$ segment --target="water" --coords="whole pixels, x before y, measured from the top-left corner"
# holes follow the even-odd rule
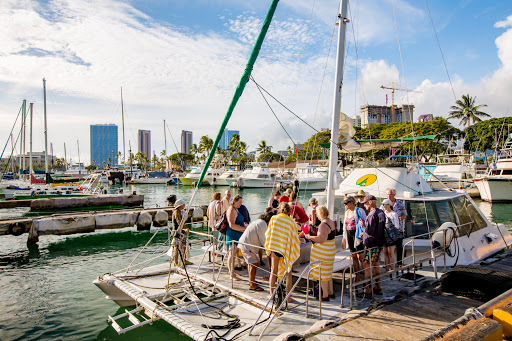
[[[27,234],[18,237],[10,236],[0,236],[0,243],[0,340],[182,340],[190,339],[163,321],[158,321],[151,325],[144,326],[120,336],[108,325],[106,320],[108,315],[114,316],[125,311],[114,303],[106,300],[104,294],[91,283],[98,275],[120,269],[128,265],[152,235],[152,231],[137,231],[132,227],[118,230],[109,230],[87,234],[64,236],[42,236],[37,247],[27,248],[26,243]],[[145,195],[145,203],[146,207],[164,206],[166,197],[171,193],[188,202],[192,194],[192,189],[185,187],[180,188],[161,185],[131,185],[124,188],[125,194],[134,190]],[[271,193],[271,189],[238,190],[231,189],[233,195],[240,193],[243,197],[243,202],[252,214],[263,212]],[[508,204],[492,204],[476,201],[480,208],[491,220],[512,227],[512,213]],[[155,242],[143,252],[141,259],[147,259],[161,251],[168,235],[162,232],[157,235]],[[199,189],[195,204],[208,204],[215,189],[206,187]],[[0,211],[0,217],[17,216],[29,214],[27,209],[17,209]],[[301,193],[300,201],[305,204],[311,196],[311,191],[305,194]],[[114,186],[110,190],[113,194],[122,187]],[[223,191],[228,187],[219,187]]]

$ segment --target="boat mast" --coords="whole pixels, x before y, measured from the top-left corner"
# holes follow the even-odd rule
[[[123,144],[123,163],[127,162],[126,161],[125,148],[125,134],[124,117],[124,108],[122,90],[122,86],[121,88],[121,100],[122,118],[122,126]]]
[[[10,135],[11,141],[11,158],[14,154],[15,148],[14,150],[13,138],[12,131]],[[14,159],[11,160],[10,158],[11,170],[14,176],[15,167],[15,163]]]
[[[29,176],[32,175],[33,171],[32,149],[33,143],[33,103],[30,103],[30,120],[29,135],[30,133],[29,140]]]
[[[24,98],[22,105],[22,115],[21,120],[20,137],[21,137],[19,157],[19,179],[21,180],[23,177],[23,172],[24,164],[22,160],[24,155],[23,154],[23,141],[24,121],[26,113],[26,101]]]
[[[66,145],[64,141],[64,150],[65,156],[64,161],[65,165],[65,169],[67,172],[67,160],[66,149]]]
[[[26,165],[25,155],[26,153],[26,121],[27,111],[26,100],[23,100],[23,111],[22,124],[23,128],[22,133],[22,141],[23,153],[22,151],[23,161],[22,165],[23,173],[23,178],[25,178],[24,172]]]
[[[164,157],[166,168],[165,168],[167,172],[168,168],[167,157],[166,152],[167,148],[166,135],[166,124],[165,120],[163,120],[164,138]]]
[[[47,120],[46,101],[46,81],[44,77],[43,79],[43,85],[44,105],[44,126],[45,146],[45,151],[44,149],[45,157],[45,174],[48,174],[48,162],[47,143]]]
[[[341,0],[341,11],[338,17],[338,37],[337,60],[337,65],[335,77],[334,90],[333,119],[332,121],[331,134],[328,181],[327,190],[327,206],[332,219],[334,212],[335,189],[338,157],[339,125],[343,79],[343,71],[345,47],[346,26],[349,21],[347,17],[348,0]]]
[[[78,157],[79,163],[78,162],[79,170],[79,176],[81,173],[81,168],[80,153],[79,145],[79,141],[77,138]]]

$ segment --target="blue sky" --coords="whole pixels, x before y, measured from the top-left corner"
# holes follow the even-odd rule
[[[22,0],[5,0],[0,3],[0,141],[2,148],[23,99],[34,102],[34,150],[42,150],[42,77],[47,78],[48,120],[49,139],[57,156],[63,156],[63,143],[67,145],[68,155],[77,161],[76,141],[80,140],[81,160],[89,160],[89,124],[121,123],[119,87],[123,87],[127,139],[135,150],[137,129],[152,130],[152,148],[158,153],[164,148],[162,120],[166,119],[174,138],[178,141],[181,129],[194,131],[194,143],[203,135],[215,137],[271,1],[207,0],[172,1],[156,0]],[[364,103],[384,105],[387,92],[379,86],[396,84],[422,93],[395,93],[395,104],[415,104],[415,116],[428,113],[446,117],[455,98],[467,93],[477,97],[477,102],[488,104],[487,112],[496,117],[510,115],[510,94],[512,90],[512,3],[508,1],[451,1],[429,0],[428,3],[453,85],[452,92],[424,1],[388,0],[350,1],[350,15],[342,106],[342,111],[349,116],[355,115]],[[260,84],[304,119],[319,129],[329,127],[332,108],[333,59],[332,32],[339,0],[281,0],[253,74]],[[276,149],[282,149],[291,144],[253,84],[249,83],[228,127],[237,130],[252,151],[263,138]],[[276,104],[271,104],[295,142],[303,142],[314,132]],[[175,149],[168,136],[168,153],[174,153]],[[396,28],[400,41],[400,53]]]

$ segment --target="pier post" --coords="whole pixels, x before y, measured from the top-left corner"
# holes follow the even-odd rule
[[[30,227],[27,241],[27,245],[33,245],[38,243],[39,239],[38,234],[38,230],[37,232],[35,228],[33,223],[32,225],[31,223],[31,227]]]

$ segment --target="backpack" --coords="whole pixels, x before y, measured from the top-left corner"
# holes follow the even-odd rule
[[[403,234],[402,233],[394,224],[390,218],[386,216],[386,221],[385,225],[384,234],[386,242],[385,241],[386,246],[390,246],[395,245],[396,241],[403,238]]]
[[[222,213],[220,217],[215,223],[215,230],[219,231],[221,234],[225,235],[227,231],[228,226],[228,222],[226,213],[227,211],[223,213]]]

